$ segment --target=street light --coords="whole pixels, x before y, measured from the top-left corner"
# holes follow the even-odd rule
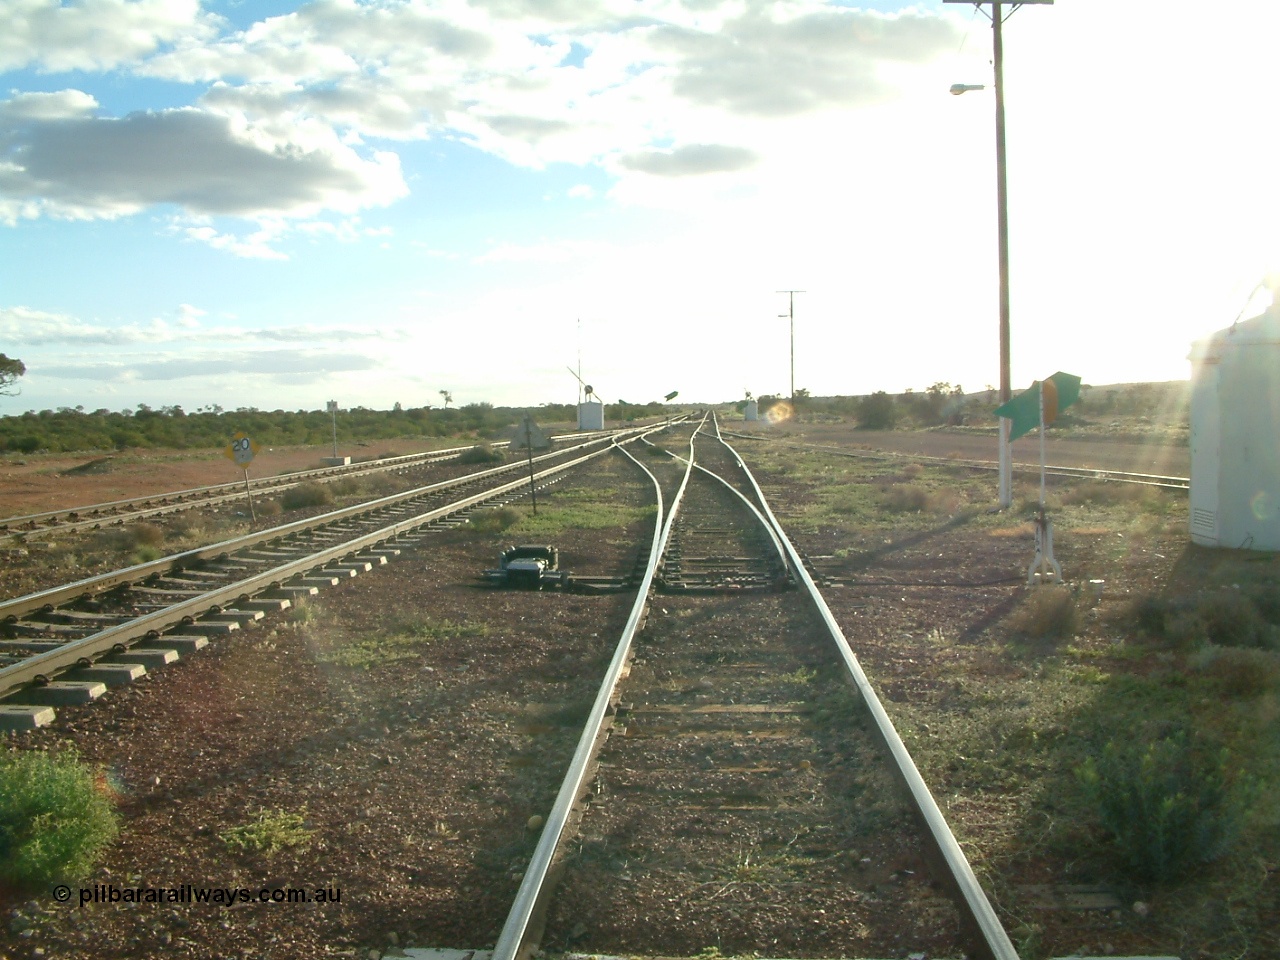
[[[790,398],[793,404],[795,400],[794,353],[794,294],[799,293],[804,293],[804,290],[780,290],[775,292],[789,294],[789,314],[780,314],[778,318],[790,318]]]
[[[996,124],[997,209],[999,289],[1000,404],[1008,402],[1011,396],[1010,351],[1008,233],[1002,26],[1004,18],[1001,0],[943,0],[947,3],[971,3],[979,9],[987,2],[992,3],[990,16],[993,26],[993,54]],[[1012,506],[1011,445],[1009,435],[1011,422],[1006,418],[999,418],[999,505],[1002,509]],[[956,96],[972,90],[982,90],[985,86],[957,83],[950,86],[950,92]],[[1054,0],[1013,0],[1009,3],[1010,13],[1024,3],[1052,4]]]

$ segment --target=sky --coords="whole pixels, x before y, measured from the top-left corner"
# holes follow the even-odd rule
[[[577,368],[602,400],[645,403],[673,391],[700,403],[790,392],[789,288],[794,294],[794,385],[819,396],[922,389],[942,380],[974,393],[999,382],[992,23],[970,3],[828,0],[0,0],[0,351],[27,364],[20,395],[0,398],[0,415],[47,408],[322,409],[331,398],[344,408],[470,404],[527,405],[578,400]],[[1220,9],[1187,0],[1063,0],[1019,6],[1004,23],[1013,388],[1065,369],[1092,384],[1186,379],[1191,342],[1256,311],[1249,297],[1266,271],[1280,269],[1280,194],[1276,166],[1280,3],[1240,0]],[[951,96],[958,81],[986,89]]]

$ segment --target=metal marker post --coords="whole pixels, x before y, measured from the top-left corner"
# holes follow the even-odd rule
[[[248,471],[248,467],[244,466],[244,474],[246,489],[246,493],[250,508],[251,514],[251,522],[256,523],[256,513],[252,497]]]
[[[1053,553],[1052,525],[1046,514],[1045,505],[1046,447],[1045,400],[1046,382],[1039,383],[1040,459],[1040,490],[1039,509],[1036,521],[1036,552],[1032,563],[1028,570],[1028,585],[1034,583],[1039,575],[1039,582],[1043,583],[1050,579],[1062,582],[1062,573],[1061,568]]]
[[[537,508],[536,499],[536,491],[534,479],[534,470],[532,454],[533,446],[532,428],[530,416],[526,413],[525,422],[525,435],[530,481],[530,491],[533,515],[536,517]]]
[[[1042,382],[1039,393],[1040,459],[1040,493],[1039,504],[1041,516],[1044,516],[1046,493],[1046,433],[1045,410],[1045,397],[1046,385]]]

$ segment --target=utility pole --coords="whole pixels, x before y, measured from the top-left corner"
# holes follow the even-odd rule
[[[790,398],[793,404],[795,400],[795,368],[794,361],[795,357],[794,342],[794,295],[798,293],[805,293],[805,290],[778,290],[777,293],[787,293],[789,297],[789,313],[778,317],[788,317],[790,321]]]
[[[993,57],[995,98],[999,309],[1000,403],[1007,403],[1011,397],[1009,267],[1009,250],[1008,227],[1002,25],[1005,18],[1001,0],[943,0],[948,3],[971,3],[980,10],[989,1],[992,8],[990,15],[993,27]],[[1012,474],[1010,433],[1011,422],[1002,416],[999,420],[999,506],[1006,509],[1012,505]],[[1009,0],[1009,15],[1024,3],[1052,4],[1054,0]],[[961,93],[964,89],[953,88],[952,93]]]

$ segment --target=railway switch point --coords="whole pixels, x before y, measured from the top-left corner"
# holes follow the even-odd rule
[[[100,663],[91,666],[71,670],[62,675],[68,681],[95,681],[103,683],[109,688],[126,685],[146,675],[146,667],[140,663]]]
[[[19,695],[27,703],[46,706],[80,705],[91,702],[106,693],[107,688],[104,683],[91,681],[54,681],[42,686],[32,686],[22,691]]]
[[[56,712],[52,707],[39,705],[7,704],[0,704],[0,730],[28,730],[52,724],[56,717]]]
[[[564,585],[568,580],[568,574],[560,570],[558,549],[551,545],[521,545],[508,547],[501,555],[499,568],[484,571],[483,578],[496,585],[536,590],[548,586]]]

